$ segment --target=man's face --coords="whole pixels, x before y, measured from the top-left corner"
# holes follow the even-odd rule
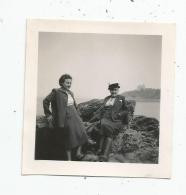
[[[115,97],[119,92],[119,88],[115,88],[115,89],[110,90],[110,93],[112,97]]]
[[[70,89],[72,82],[72,80],[70,79],[65,79],[64,84],[63,82],[63,86],[67,89]]]

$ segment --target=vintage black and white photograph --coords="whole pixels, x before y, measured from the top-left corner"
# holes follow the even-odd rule
[[[72,33],[64,33],[42,32],[39,35],[38,66],[37,111],[36,132],[35,160],[63,160],[86,161],[97,161],[126,163],[158,163],[159,145],[160,94],[161,54],[162,37],[157,35],[127,35]]]
[[[34,64],[35,70],[29,78],[30,84],[33,82],[35,98],[34,104],[35,108],[31,111],[31,106],[25,111],[28,116],[32,111],[32,144],[29,145],[29,139],[27,135],[26,151],[32,150],[32,159],[35,164],[44,162],[49,163],[65,163],[66,168],[70,162],[81,164],[87,162],[89,167],[102,166],[136,166],[136,171],[138,166],[144,166],[139,172],[128,174],[118,172],[115,174],[130,176],[144,176],[150,177],[156,175],[154,168],[151,174],[148,170],[145,175],[141,172],[162,165],[167,168],[166,173],[162,172],[162,175],[169,177],[169,164],[164,163],[161,156],[168,157],[165,161],[170,159],[170,128],[163,128],[171,113],[167,110],[162,111],[163,107],[169,109],[171,98],[171,94],[166,94],[167,91],[161,88],[166,88],[171,89],[171,74],[172,68],[170,64],[166,66],[171,68],[169,73],[165,73],[165,64],[166,60],[162,56],[166,54],[168,47],[163,45],[172,37],[165,38],[162,32],[166,30],[161,26],[143,26],[146,33],[136,33],[133,25],[130,31],[124,33],[119,27],[125,24],[119,24],[118,28],[110,30],[102,29],[98,23],[97,27],[102,31],[86,30],[86,26],[82,25],[84,30],[73,30],[66,24],[59,30],[51,30],[57,27],[54,25],[50,25],[49,31],[36,29],[35,34],[31,31],[29,37],[36,37],[29,42],[34,42],[36,47],[28,48],[28,54],[38,54],[33,58],[35,62],[28,61],[31,57],[27,56],[27,64]],[[27,87],[26,95],[30,98],[31,93]],[[173,56],[166,62],[172,63]],[[51,171],[44,171],[44,173],[54,173]],[[58,174],[57,167],[54,174]],[[31,131],[25,130],[28,135]],[[73,29],[78,28],[75,24]],[[92,30],[94,27],[87,26]],[[86,171],[81,174],[88,174]],[[39,167],[44,169],[41,164]],[[160,32],[156,29],[160,28]],[[151,29],[155,29],[154,33]],[[145,166],[149,166],[146,170]],[[27,172],[31,172],[31,168]],[[109,173],[105,175],[113,175]],[[107,24],[111,26],[114,24]]]

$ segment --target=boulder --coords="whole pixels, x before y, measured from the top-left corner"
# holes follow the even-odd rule
[[[112,152],[109,156],[108,162],[118,162],[122,163],[127,162],[127,158],[126,160],[123,155],[118,153],[114,154]]]
[[[159,121],[157,119],[153,118],[151,118],[143,116],[136,116],[133,120],[131,124],[131,128],[138,131],[147,131],[158,130],[159,128]]]
[[[82,160],[82,161],[86,161],[93,162],[99,161],[99,157],[97,155],[93,154],[86,154]]]
[[[114,140],[113,141],[112,147],[111,151],[114,153],[114,157],[117,154],[123,155],[123,162],[136,163],[158,163],[159,144],[158,137],[156,136],[151,132],[145,132],[139,131],[132,129],[128,129],[123,132],[118,134]]]
[[[92,117],[94,112],[99,109],[102,105],[103,104],[103,100],[95,99],[92,100],[78,104],[78,109],[82,119],[84,120],[82,121],[89,121]]]

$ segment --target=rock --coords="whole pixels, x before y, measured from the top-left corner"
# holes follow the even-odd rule
[[[121,148],[121,152],[123,153],[127,153],[135,151],[139,149],[139,146],[142,141],[142,138],[140,132],[134,131],[136,130],[129,129],[128,130],[124,132],[124,134],[122,138],[123,140]]]
[[[157,119],[153,118],[151,118],[143,116],[138,116],[134,118],[131,124],[131,128],[138,131],[155,131],[153,130],[158,131],[159,129],[159,121]]]
[[[81,103],[78,105],[78,109],[80,113],[81,117],[83,120],[84,121],[89,121],[92,117],[94,112],[100,108],[103,103],[103,101],[104,100],[94,99],[83,103]]]
[[[97,155],[93,154],[86,154],[84,158],[83,157],[82,161],[86,161],[93,162],[99,161],[99,157]]]
[[[46,128],[36,128],[35,141],[35,159],[38,160],[66,160],[66,155],[63,144],[63,138],[60,133],[54,130],[55,129],[51,129],[44,127]]]
[[[137,155],[141,162],[146,163],[158,163],[158,154],[159,152],[158,147],[144,147],[137,151],[136,155]]]
[[[130,152],[122,154],[124,155],[124,157],[128,163],[141,163],[141,161],[135,151],[134,152]]]
[[[123,156],[124,162],[137,163],[158,163],[158,158],[159,146],[158,137],[156,136],[151,132],[144,132],[131,129],[127,129],[127,130],[123,132],[118,134],[118,135],[113,141],[112,147],[112,151],[116,154],[122,154]]]
[[[108,160],[108,162],[118,162],[122,163],[127,162],[127,161],[122,154],[115,154],[111,156],[110,156]]]
[[[111,153],[109,156],[109,162],[113,162],[134,163],[158,163],[159,141],[159,136],[157,136],[159,133],[159,122],[155,119],[142,116],[144,117],[137,117],[133,119],[135,120],[131,122],[131,128],[127,128],[127,126],[124,127],[114,139],[112,145],[111,149]],[[92,132],[94,130],[90,123],[85,123],[90,125],[86,128],[88,129],[92,128]],[[99,142],[99,136],[95,141]],[[97,129],[94,131],[98,132],[99,130]],[[153,127],[152,129],[148,128],[150,127],[148,126]],[[137,129],[132,129],[132,127],[134,127]]]
[[[111,150],[111,152],[116,153],[122,150],[123,138],[123,137],[125,133],[124,132],[120,132],[113,140]]]
[[[110,157],[108,160],[108,162],[112,162],[113,163],[114,162],[119,163],[119,161],[113,157]]]

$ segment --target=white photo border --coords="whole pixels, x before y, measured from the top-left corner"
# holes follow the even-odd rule
[[[97,176],[129,177],[140,177],[163,178],[171,178],[172,144],[173,117],[174,99],[175,50],[175,32],[176,26],[172,23],[144,23],[122,22],[98,21],[74,21],[50,19],[31,19],[27,21],[26,59],[25,82],[24,109],[23,134],[22,168],[22,175],[31,175],[35,174],[50,175]],[[35,152],[35,138],[37,89],[38,52],[38,44],[39,32],[49,32],[84,33],[109,34],[145,35],[162,35],[161,73],[161,90],[160,113],[160,127],[159,150],[159,164],[122,163],[100,162],[87,162],[65,161],[43,160],[35,160],[34,156]]]

